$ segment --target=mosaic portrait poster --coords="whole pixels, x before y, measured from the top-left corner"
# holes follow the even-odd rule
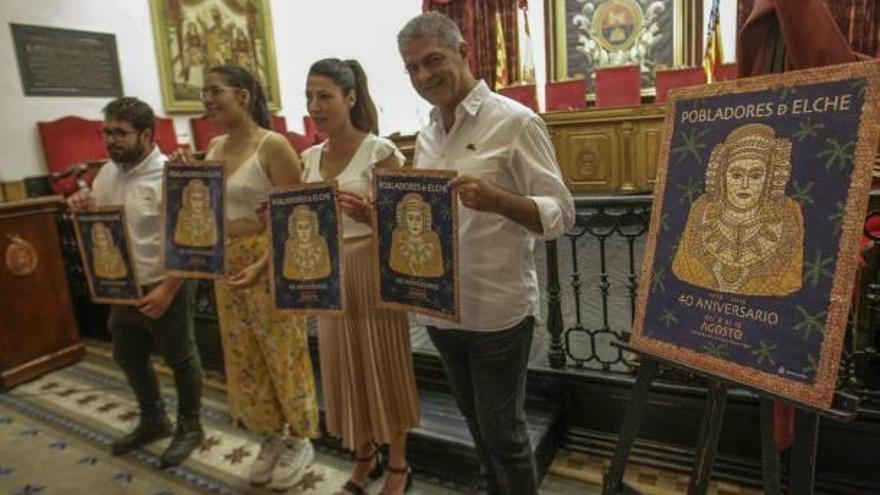
[[[667,107],[667,118],[653,211],[634,326],[633,347],[804,404],[826,408],[831,404],[857,266],[858,242],[864,221],[877,135],[877,68],[866,62],[716,84],[677,92]]]
[[[375,203],[374,214],[374,253],[379,275],[375,289],[382,305],[400,310],[421,313],[453,321],[459,321],[459,304],[457,250],[457,196],[445,186],[457,174],[453,171],[401,170],[385,171],[375,170],[373,195]]]
[[[224,171],[222,165],[208,162],[194,165],[167,164],[164,173],[164,213],[164,265],[166,273],[187,278],[219,278],[225,275],[225,246]]]
[[[269,199],[269,211],[272,253],[270,266],[271,286],[276,308],[302,314],[341,314],[344,309],[343,273],[340,244],[342,237],[340,212],[336,200],[336,188],[332,182],[303,184],[289,189],[273,192]]]
[[[74,224],[77,241],[92,300],[97,303],[122,304],[135,304],[141,299],[142,294],[132,262],[130,245],[123,208],[100,208],[94,211],[84,212],[74,215]]]

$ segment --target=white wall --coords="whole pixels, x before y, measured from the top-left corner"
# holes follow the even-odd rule
[[[24,97],[9,22],[80,30],[115,33],[124,93],[145,100],[160,115],[167,115],[164,111],[148,0],[2,0],[0,11],[0,64],[6,68],[0,75],[0,147],[4,152],[0,162],[0,181],[9,181],[47,173],[35,123],[70,115],[99,119],[107,98]],[[427,119],[428,107],[411,88],[396,48],[396,33],[408,19],[420,12],[421,2],[414,0],[390,0],[374,1],[332,0],[310,1],[272,0],[271,5],[282,100],[281,114],[287,117],[289,128],[302,131],[302,117],[305,113],[304,96],[305,77],[310,64],[323,57],[358,58],[370,78],[371,90],[380,113],[380,126],[383,133],[397,132],[414,133]],[[188,116],[177,114],[175,125],[180,142],[190,142]]]
[[[159,115],[166,115],[163,106],[148,0],[0,0],[0,64],[6,68],[0,75],[0,147],[4,152],[0,162],[0,181],[9,181],[46,173],[35,122],[53,120],[66,114],[98,119],[106,98],[24,97],[9,26],[9,22],[73,29],[115,33],[125,94],[139,97],[151,105]],[[417,0],[328,0],[313,1],[271,0],[277,60],[282,97],[282,115],[286,116],[291,130],[302,130],[301,117],[306,113],[304,100],[305,76],[311,63],[323,57],[357,58],[370,78],[370,87],[380,115],[380,127],[383,134],[394,132],[413,133],[427,122],[429,107],[411,88],[397,52],[396,33],[408,19],[420,12],[421,2]],[[539,100],[543,107],[545,72],[544,1],[531,0],[529,18]],[[722,33],[726,62],[735,60],[736,0],[721,0]],[[180,142],[190,142],[188,115],[177,115],[175,124]],[[706,19],[711,2],[706,0]]]

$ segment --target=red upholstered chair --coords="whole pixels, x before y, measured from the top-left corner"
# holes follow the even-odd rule
[[[579,78],[565,81],[549,82],[545,85],[545,96],[546,112],[563,111],[567,111],[579,109],[586,107],[586,95],[588,91],[588,84],[586,78]]]
[[[705,71],[703,67],[689,67],[677,69],[663,70],[656,71],[655,78],[656,95],[655,102],[660,103],[666,101],[669,90],[674,88],[701,85],[705,84]]]
[[[499,89],[498,93],[514,100],[526,106],[535,112],[539,112],[536,92],[536,88],[535,84],[520,84],[506,87]]]
[[[278,115],[270,115],[270,125],[273,130],[280,133],[284,133],[288,130],[285,117]]]
[[[716,81],[721,81],[732,80],[737,78],[737,63],[728,63],[717,66],[714,72],[714,77]]]
[[[315,142],[314,137],[305,136],[295,132],[287,131],[282,133],[287,139],[296,152],[300,154],[308,148],[317,143]]]
[[[314,121],[309,115],[303,115],[303,122],[304,130],[306,137],[313,139],[315,144],[323,142],[326,138],[326,135],[318,130],[317,124]]]
[[[193,140],[196,152],[201,152],[206,151],[208,145],[213,138],[225,133],[225,129],[221,126],[215,124],[205,116],[190,119]]]
[[[162,153],[168,155],[177,151],[180,147],[178,142],[173,119],[169,118],[155,117],[155,133],[154,140]]]
[[[641,101],[640,91],[641,87],[641,77],[639,65],[628,65],[624,66],[604,68],[596,70],[595,81],[596,107],[631,106],[639,105]]]
[[[107,159],[108,155],[103,140],[103,122],[98,120],[89,120],[71,116],[67,116],[50,122],[37,122],[38,130],[45,157],[47,169],[51,173],[62,173],[73,165]],[[67,195],[75,191],[76,186],[71,176],[64,179],[52,182],[52,187],[56,193]],[[94,176],[90,171],[84,178],[89,184]]]

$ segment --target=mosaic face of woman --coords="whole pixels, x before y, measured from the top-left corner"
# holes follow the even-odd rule
[[[731,162],[725,172],[725,186],[727,202],[736,209],[747,210],[756,206],[761,199],[767,179],[768,166],[764,161],[753,158],[742,158]]]
[[[97,227],[93,227],[93,243],[95,247],[102,248],[108,248],[111,244],[111,240],[108,229],[95,226]]]
[[[295,224],[295,228],[296,236],[299,241],[303,243],[309,242],[312,236],[313,228],[310,221],[306,218],[301,217],[296,220]]]
[[[409,208],[406,210],[405,217],[406,227],[409,234],[416,236],[423,234],[424,220],[424,216],[421,208]]]
[[[200,189],[193,189],[189,196],[189,205],[193,210],[200,211],[207,209],[208,202],[206,193]]]

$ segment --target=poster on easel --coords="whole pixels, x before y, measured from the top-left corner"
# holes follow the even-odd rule
[[[136,305],[143,296],[133,264],[131,246],[123,206],[97,208],[90,211],[77,213],[73,217],[76,238],[92,300],[96,303]]]
[[[218,279],[225,275],[225,176],[223,167],[220,163],[200,162],[193,165],[167,163],[165,167],[163,183],[163,230],[164,234],[163,265],[166,274],[187,278]]]
[[[374,260],[378,275],[374,289],[381,306],[399,310],[420,313],[456,322],[459,318],[457,195],[447,187],[448,182],[457,175],[455,171],[441,170],[375,170],[373,186]]]
[[[277,309],[295,314],[316,315],[341,315],[345,307],[345,294],[342,281],[344,270],[341,254],[342,225],[335,184],[331,182],[303,184],[273,191],[269,198],[268,205],[271,246],[270,275],[273,300]]]
[[[635,349],[808,406],[827,409],[831,406],[858,264],[858,245],[865,216],[877,138],[878,68],[872,63],[856,63],[740,80],[674,91],[669,101],[631,344]]]

